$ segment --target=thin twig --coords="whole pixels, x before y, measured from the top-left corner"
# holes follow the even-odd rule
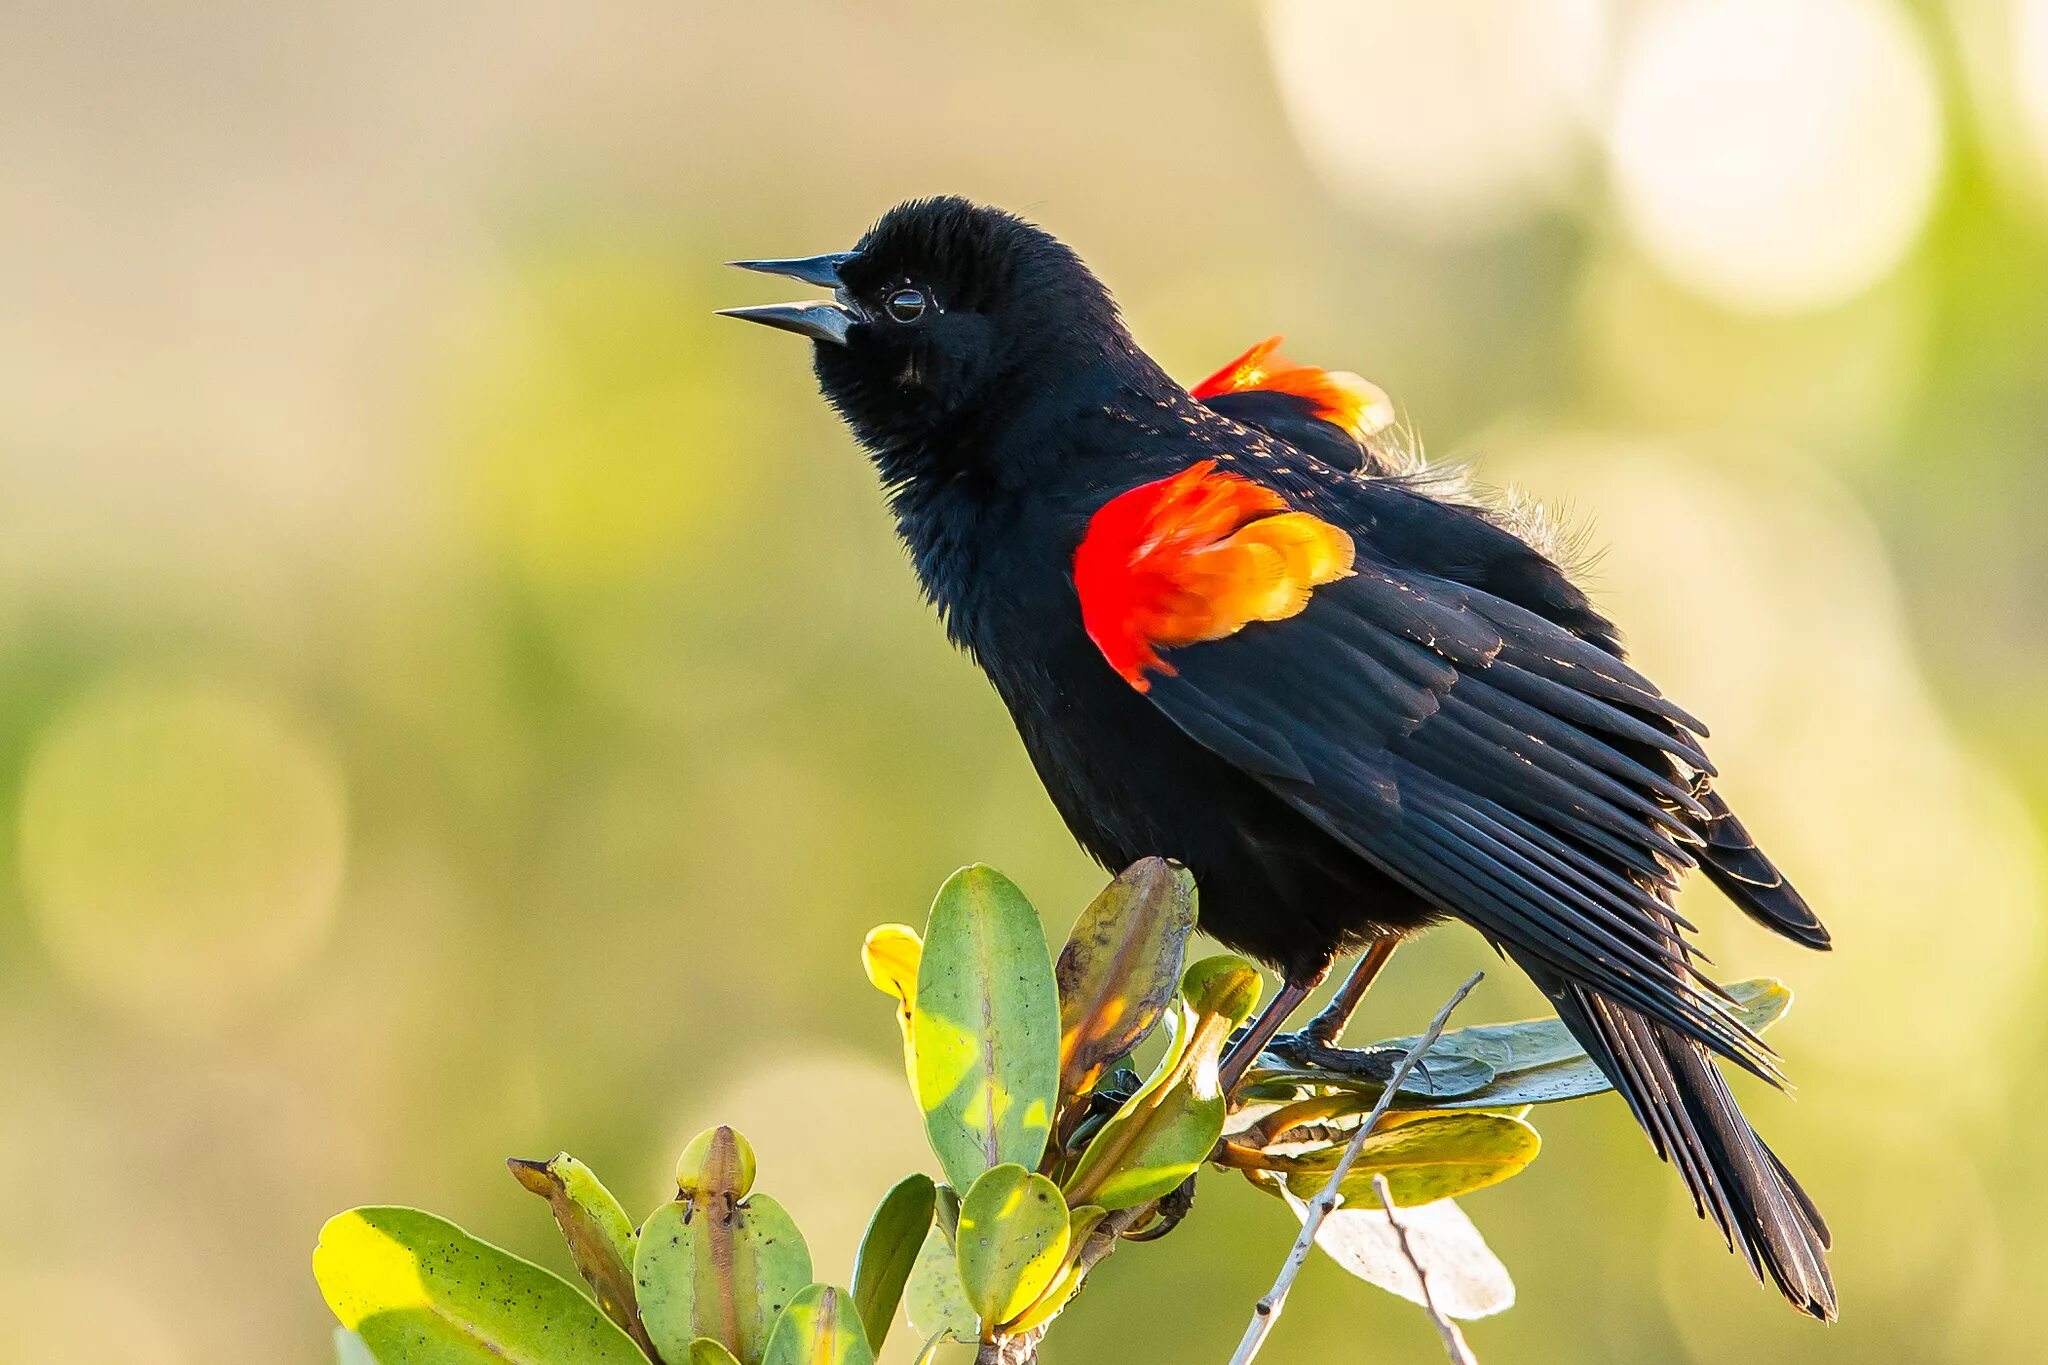
[[[1421,1036],[1402,1057],[1385,1089],[1342,1153],[1325,1186],[1307,1205],[1302,1227],[1270,1291],[1258,1301],[1251,1321],[1229,1365],[1250,1365],[1282,1313],[1289,1290],[1308,1258],[1323,1220],[1341,1203],[1340,1187],[1366,1142],[1419,1058],[1434,1045],[1453,1011],[1482,980],[1484,973],[1476,973],[1450,997]]]
[[[1402,1254],[1416,1275],[1422,1298],[1422,1305],[1443,1340],[1451,1365],[1479,1365],[1458,1325],[1438,1308],[1429,1286],[1428,1275],[1411,1244],[1407,1229],[1397,1213],[1388,1181],[1383,1174],[1375,1173],[1373,1180],[1375,1192],[1396,1237]]]

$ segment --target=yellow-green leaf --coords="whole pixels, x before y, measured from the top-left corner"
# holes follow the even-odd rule
[[[1185,867],[1151,856],[1124,871],[1081,913],[1055,967],[1061,1014],[1061,1103],[1092,1090],[1108,1066],[1142,1042],[1161,1021],[1179,980],[1186,944],[1196,925],[1195,881]]]
[[[584,1294],[549,1271],[475,1238],[452,1223],[414,1208],[365,1206],[337,1216],[325,1224],[313,1256],[313,1271],[330,1310],[386,1365],[554,1365],[570,1360],[589,1365],[646,1365],[642,1350]]]
[[[1519,1172],[1539,1153],[1541,1140],[1535,1129],[1519,1119],[1493,1113],[1434,1112],[1406,1115],[1387,1128],[1375,1127],[1339,1189],[1348,1205],[1376,1203],[1373,1176],[1386,1176],[1394,1203],[1403,1207],[1422,1205],[1495,1184]],[[1290,1192],[1301,1198],[1309,1198],[1322,1189],[1349,1139],[1339,1138],[1328,1148],[1293,1165],[1285,1181]]]
[[[774,1322],[811,1277],[811,1260],[805,1242],[793,1221],[775,1200],[759,1193],[736,1205],[719,1198],[670,1202],[651,1215],[642,1229],[635,1267],[636,1288],[643,1324],[663,1359],[683,1359],[695,1338],[708,1337],[726,1347],[743,1362],[757,1362]]]
[[[1109,1212],[1096,1204],[1070,1210],[1069,1245],[1058,1272],[1047,1289],[1012,1321],[1000,1325],[1002,1332],[1011,1335],[1018,1335],[1047,1325],[1062,1312],[1084,1284],[1087,1271],[1080,1261],[1080,1255],[1090,1235]]]
[[[547,1200],[579,1273],[590,1286],[601,1310],[645,1348],[652,1350],[639,1319],[632,1269],[637,1246],[637,1232],[621,1205],[585,1164],[564,1152],[545,1162],[514,1158],[507,1161],[508,1168],[524,1187]]]
[[[1016,1316],[1040,1297],[1056,1278],[1070,1242],[1069,1208],[1052,1181],[1011,1162],[991,1168],[975,1182],[963,1199],[956,1244],[959,1276],[967,1301],[982,1322],[984,1332]]]
[[[895,999],[906,1070],[913,1095],[917,1093],[916,1059],[912,1041],[913,1017],[917,980],[923,949],[922,937],[910,926],[891,923],[870,930],[862,945],[863,967],[871,983],[879,990]]]
[[[1057,1097],[1059,1050],[1058,1007],[1049,952],[1035,911],[1018,887],[992,869],[978,865],[958,871],[940,890],[932,908],[918,971],[912,1033],[918,1095],[930,1142],[950,1182],[964,1190],[989,1167],[1011,1162],[1034,1168],[1043,1154]]]
[[[1187,968],[1180,985],[1180,994],[1188,1009],[1200,1020],[1217,1019],[1226,1024],[1225,1035],[1246,1023],[1257,1006],[1262,991],[1261,980],[1255,967],[1240,957],[1225,954],[1202,959]]]
[[[878,1352],[882,1349],[907,1282],[926,1236],[933,1226],[937,1192],[929,1176],[919,1173],[906,1177],[887,1193],[872,1215],[856,1256],[852,1287],[853,1301],[870,1346]]]
[[[874,1357],[848,1293],[828,1284],[812,1284],[799,1291],[775,1324],[762,1359],[762,1365],[873,1365]]]
[[[721,1344],[709,1338],[699,1338],[691,1342],[687,1359],[689,1365],[739,1365],[737,1358]]]
[[[744,1200],[752,1190],[757,1168],[757,1160],[750,1143],[731,1126],[719,1125],[701,1131],[688,1142],[678,1160],[675,1176],[679,1199],[702,1201],[722,1200],[727,1206]]]

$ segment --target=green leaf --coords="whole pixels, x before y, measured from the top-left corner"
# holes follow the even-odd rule
[[[1056,1278],[1069,1245],[1070,1225],[1068,1206],[1051,1180],[1014,1163],[992,1167],[973,1184],[962,1203],[957,1245],[958,1274],[967,1299],[985,1328],[1003,1324],[1032,1305]]]
[[[739,1365],[737,1358],[723,1345],[711,1338],[697,1338],[691,1342],[687,1359],[688,1365]]]
[[[337,1365],[379,1365],[360,1336],[344,1327],[337,1326],[334,1330],[333,1337]]]
[[[1036,913],[1017,886],[992,869],[978,865],[958,871],[940,890],[932,908],[919,967],[912,1023],[918,1091],[930,1143],[951,1184],[964,1189],[988,1168],[1009,1162],[1035,1167],[1043,1154],[1057,1098],[1059,1065],[1058,1008],[1049,953]]]
[[[1404,1207],[1426,1204],[1498,1183],[1517,1173],[1536,1157],[1541,1145],[1536,1129],[1519,1119],[1491,1113],[1428,1112],[1411,1115],[1387,1115],[1367,1139],[1339,1189],[1348,1205],[1377,1205],[1373,1177],[1386,1176],[1394,1203]],[[1295,1163],[1285,1180],[1290,1193],[1309,1199],[1323,1188],[1350,1138],[1335,1137],[1329,1147]]]
[[[1206,1160],[1221,1134],[1228,1109],[1218,1081],[1218,1057],[1229,1036],[1257,1004],[1259,978],[1255,969],[1240,959],[1217,956],[1187,969],[1175,1017],[1174,1041],[1150,1078],[1103,1126],[1087,1146],[1067,1183],[1067,1198],[1076,1205],[1095,1204],[1111,1210],[1133,1207],[1171,1192]]]
[[[564,1152],[545,1162],[510,1158],[506,1165],[525,1188],[545,1198],[567,1243],[574,1265],[589,1285],[605,1314],[652,1354],[652,1347],[639,1320],[632,1270],[638,1234],[622,1207],[585,1164]]]
[[[749,1365],[758,1360],[776,1318],[811,1279],[811,1261],[804,1239],[789,1215],[772,1198],[758,1194],[734,1205],[719,1197],[665,1204],[642,1227],[635,1267],[636,1288],[643,1324],[662,1358],[683,1359],[695,1338],[710,1337]]]
[[[851,1294],[870,1346],[879,1353],[886,1339],[903,1292],[927,1233],[933,1226],[936,1207],[936,1190],[930,1177],[918,1172],[902,1180],[884,1196],[871,1218],[856,1255]]]
[[[943,1336],[966,1341],[977,1339],[981,1322],[967,1299],[960,1278],[954,1246],[936,1225],[927,1235],[905,1291],[904,1312],[914,1332],[924,1338]]]
[[[1406,1092],[1396,1098],[1396,1106],[1435,1109],[1495,1109],[1576,1099],[1605,1092],[1613,1087],[1562,1022],[1555,1017],[1465,1028],[1444,1034],[1423,1060],[1471,1058],[1494,1069],[1493,1081],[1453,1097],[1412,1100]],[[1753,1031],[1760,1033],[1782,1018],[1792,1003],[1792,993],[1776,979],[1758,978],[1724,986],[1735,1002],[1734,1015]],[[1415,1039],[1393,1039],[1376,1046],[1405,1050]]]
[[[874,1365],[874,1356],[848,1293],[829,1284],[812,1284],[799,1291],[774,1326],[761,1365]]]
[[[575,1287],[542,1268],[473,1237],[454,1224],[414,1208],[365,1206],[337,1216],[325,1224],[313,1256],[313,1271],[329,1307],[383,1365],[557,1365],[646,1365],[640,1348]]]
[[[1125,870],[1082,912],[1056,964],[1056,978],[1061,1014],[1061,1075],[1059,1088],[1062,1104],[1093,1089],[1109,1065],[1138,1046],[1161,1021],[1179,980],[1186,946],[1197,922],[1193,875],[1177,864],[1151,856]]]

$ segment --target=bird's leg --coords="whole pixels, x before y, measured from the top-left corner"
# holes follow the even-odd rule
[[[1220,1064],[1219,1076],[1222,1093],[1227,1096],[1234,1090],[1239,1080],[1297,1008],[1302,1004],[1320,983],[1327,972],[1326,966],[1309,977],[1299,980],[1284,980],[1281,988],[1233,1043]]]
[[[1293,1065],[1382,1080],[1391,1073],[1391,1063],[1398,1058],[1398,1050],[1351,1050],[1335,1046],[1363,998],[1400,943],[1399,937],[1390,935],[1375,939],[1359,960],[1332,1000],[1300,1032],[1271,1039],[1266,1050]]]
[[[1389,935],[1374,940],[1326,1007],[1313,1017],[1299,1035],[1320,1046],[1332,1046],[1339,1042],[1343,1032],[1371,986],[1399,945],[1400,938]]]

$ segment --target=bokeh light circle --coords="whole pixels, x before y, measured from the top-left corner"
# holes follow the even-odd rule
[[[1509,7],[1485,0],[1268,0],[1265,29],[1284,105],[1299,142],[1330,190],[1359,210],[1435,237],[1472,237],[1510,225],[1561,196],[1579,156],[1606,46],[1608,9],[1603,0],[1529,0]]]
[[[159,1302],[153,1302],[144,1290],[98,1268],[49,1268],[25,1261],[7,1266],[10,1272],[0,1283],[0,1359],[19,1362],[118,1361],[125,1365],[190,1365],[200,1358],[185,1342],[185,1326]]]
[[[1852,497],[1795,451],[1750,440],[1711,459],[1659,441],[1568,435],[1494,450],[1487,467],[1529,480],[1535,490],[1570,487],[1576,524],[1591,526],[1600,564],[1590,579],[1599,605],[1627,628],[1635,660],[1675,699],[1710,723],[1720,789],[1826,922],[1844,951],[1806,955],[1739,918],[1704,878],[1691,878],[1680,908],[1703,927],[1721,972],[1782,971],[1800,996],[1795,1018],[1771,1037],[1816,1089],[1813,1103],[1893,1110],[1916,1103],[1888,1078],[1942,1072],[1945,1120],[1994,1104],[2018,1055],[2043,945],[2041,850],[2021,797],[1961,745],[1923,679],[1884,551]],[[1926,948],[1927,925],[1946,908],[1967,907],[1968,933]]]
[[[2042,178],[2048,178],[2048,0],[2016,0],[2012,15],[2012,44],[2013,76],[2020,120],[2030,142],[2036,168]]]
[[[1757,312],[1796,311],[1839,303],[1891,272],[1908,252],[1928,214],[1942,161],[1941,109],[1924,45],[1910,23],[1888,0],[1679,0],[1648,11],[1623,56],[1609,134],[1616,191],[1633,238],[1658,265],[1684,285],[1728,307]]]
[[[338,767],[329,749],[276,699],[241,686],[132,675],[114,680],[76,700],[42,735],[28,761],[20,818],[21,869],[32,924],[64,975],[83,992],[147,1024],[177,1031],[207,1027],[278,986],[317,949],[335,914],[346,849],[346,804]]]

